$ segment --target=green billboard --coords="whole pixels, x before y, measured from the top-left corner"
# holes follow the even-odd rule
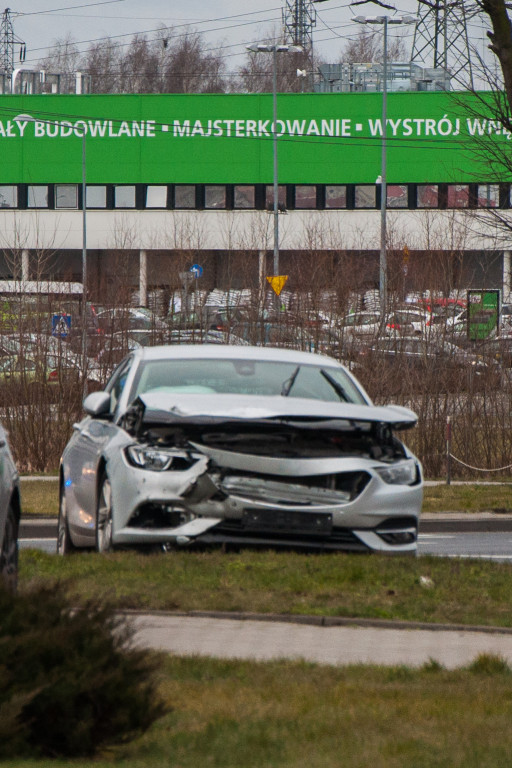
[[[0,104],[0,143],[1,147],[0,184],[27,183],[80,183],[82,170],[82,138],[85,134],[87,183],[249,183],[273,183],[272,146],[272,94],[200,95],[147,94],[143,95],[46,95],[2,96]],[[387,118],[387,183],[488,182],[510,180],[490,162],[497,146],[508,152],[510,137],[494,119],[492,95],[447,92],[417,93],[388,93]],[[279,183],[312,184],[375,183],[381,167],[382,119],[382,93],[309,94],[278,94],[278,124]],[[493,144],[493,153],[485,152],[485,142]]]
[[[469,289],[467,293],[468,319],[468,338],[471,340],[485,339],[498,332],[500,308],[500,291],[496,289],[481,290],[475,289]]]

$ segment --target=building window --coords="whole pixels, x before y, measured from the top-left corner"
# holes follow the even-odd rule
[[[78,209],[78,188],[76,184],[57,184],[55,187],[55,208],[62,209]]]
[[[438,185],[417,185],[417,208],[437,208],[439,203],[439,190]]]
[[[195,185],[177,185],[175,188],[175,208],[182,209],[191,209],[196,207],[195,192]]]
[[[236,185],[234,189],[234,207],[238,209],[250,209],[255,208],[255,190],[254,186],[244,185]]]
[[[92,186],[86,185],[86,208],[98,208],[102,209],[107,207],[107,188],[103,185]]]
[[[48,208],[48,185],[28,185],[28,208]]]
[[[226,209],[226,190],[225,186],[215,185],[205,185],[205,209]]]
[[[331,209],[346,208],[347,204],[347,189],[345,185],[327,185],[325,188],[325,208]]]
[[[375,185],[355,185],[355,208],[376,208],[376,189]]]
[[[274,205],[274,189],[273,185],[266,185],[265,194],[266,209],[272,210]],[[278,190],[278,206],[286,207],[286,185],[279,185]]]
[[[18,204],[17,195],[17,187],[14,185],[2,185],[0,188],[0,208],[16,208]]]
[[[297,185],[295,188],[295,208],[300,209],[316,208],[316,186],[312,185]]]
[[[114,208],[136,208],[135,185],[116,185],[114,188]]]
[[[386,189],[387,195],[387,208],[408,208],[408,185],[387,185]]]
[[[498,184],[485,184],[483,185],[478,185],[477,196],[477,201],[478,207],[489,208],[495,208],[499,207],[500,201],[500,188]]]
[[[448,185],[447,192],[447,208],[467,208],[469,205],[469,185]]]
[[[167,204],[167,186],[162,186],[148,185],[146,192],[146,208],[166,208]]]

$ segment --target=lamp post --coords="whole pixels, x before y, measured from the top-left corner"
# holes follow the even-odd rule
[[[274,233],[273,270],[274,276],[279,276],[279,219],[278,196],[278,152],[277,141],[278,137],[277,122],[277,53],[299,53],[303,51],[302,47],[298,45],[288,44],[252,44],[246,47],[250,52],[257,53],[261,52],[268,53],[272,53],[272,71],[273,121],[272,129],[273,143],[273,201]],[[276,311],[279,312],[279,298],[276,294]]]
[[[81,347],[83,380],[83,397],[87,396],[87,287],[87,243],[86,190],[86,129],[84,125],[81,137],[82,141],[81,160],[81,179],[82,201],[82,303],[81,314],[82,328]],[[53,121],[42,119],[38,119],[29,114],[19,114],[14,119],[19,122],[26,122],[50,124],[54,125]]]
[[[380,209],[380,243],[379,276],[380,314],[383,323],[387,309],[387,189],[387,82],[388,24],[415,24],[418,18],[408,15],[397,17],[390,17],[386,15],[380,16],[357,16],[353,19],[360,24],[380,24],[383,28],[383,61],[382,106],[381,160],[381,171],[376,183],[380,183],[381,188]]]
[[[417,17],[410,15],[394,16],[380,15],[378,16],[355,16],[354,20],[359,23],[368,24],[380,24],[383,28],[383,75],[382,98],[382,131],[381,154],[381,171],[380,175],[381,193],[380,209],[381,213],[380,242],[379,277],[380,308],[381,320],[384,321],[387,307],[387,247],[386,243],[387,231],[386,211],[387,201],[387,150],[386,145],[387,123],[387,36],[389,24],[413,24],[419,21]],[[315,3],[327,2],[329,0],[314,0]],[[379,179],[375,182],[379,184]]]

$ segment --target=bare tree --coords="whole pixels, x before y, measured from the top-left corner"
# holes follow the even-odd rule
[[[227,90],[225,75],[225,67],[221,51],[210,51],[206,48],[202,35],[193,29],[187,29],[185,33],[175,34],[168,28],[159,40],[164,52],[163,73],[163,91],[171,93],[218,93]]]
[[[83,58],[83,68],[91,77],[91,91],[94,93],[118,93],[120,85],[120,47],[108,38],[91,46]]]
[[[72,74],[77,71],[80,67],[81,54],[76,43],[69,33],[67,36],[57,39],[49,50],[46,56],[38,62],[38,68],[49,72],[61,74]]]
[[[382,35],[381,31],[375,32],[362,27],[355,38],[349,41],[341,51],[340,61],[344,63],[358,63],[377,62],[382,61],[383,56]],[[405,60],[407,56],[403,37],[398,34],[390,37],[388,44],[388,61],[401,61]]]
[[[49,71],[64,74],[71,74],[80,70],[91,75],[91,92],[96,93],[221,93],[228,90],[222,47],[215,50],[208,50],[201,34],[191,28],[178,34],[169,28],[164,27],[153,36],[135,35],[126,47],[109,38],[93,43],[83,55],[71,37],[56,41],[46,58],[41,61],[39,66]]]
[[[490,42],[489,48],[496,56],[500,63],[505,91],[507,97],[509,108],[512,108],[512,25],[509,13],[510,5],[504,0],[477,0],[477,4],[481,9],[483,13],[487,15],[492,27],[492,31],[487,32]]]

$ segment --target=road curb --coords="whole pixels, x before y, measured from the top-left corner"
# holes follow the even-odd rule
[[[128,617],[145,616],[161,616],[191,618],[204,618],[224,620],[298,624],[325,627],[350,626],[365,628],[372,628],[406,630],[417,630],[463,632],[476,632],[488,634],[499,634],[512,635],[512,627],[505,627],[466,624],[437,623],[369,618],[304,615],[284,614],[263,614],[247,612],[195,611],[144,611],[127,609],[117,611],[119,615]]]

